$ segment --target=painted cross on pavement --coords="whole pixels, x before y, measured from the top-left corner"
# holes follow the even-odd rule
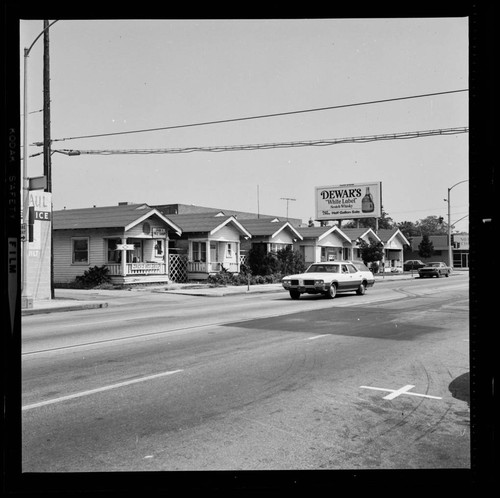
[[[412,385],[407,385],[397,390],[381,388],[366,386],[360,386],[360,388],[364,388],[369,389],[389,392],[392,393],[382,398],[384,399],[391,400],[403,394],[414,396],[423,397],[434,399],[443,399],[440,397],[433,396],[422,394],[415,393],[413,392],[408,392],[416,386]]]

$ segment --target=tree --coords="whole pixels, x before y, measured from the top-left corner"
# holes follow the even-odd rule
[[[404,221],[396,224],[397,227],[406,238],[412,238],[420,235],[420,230],[416,227],[415,223],[408,221]]]
[[[419,232],[419,234],[436,235],[443,235],[447,234],[448,229],[448,225],[444,222],[443,217],[433,216],[429,216],[416,222],[416,228]]]
[[[297,251],[294,251],[291,247],[287,247],[282,249],[277,252],[277,258],[280,264],[279,269],[281,273],[289,275],[303,272],[305,269],[305,264],[304,259],[301,253]]]
[[[418,246],[418,253],[420,257],[424,258],[428,258],[432,256],[434,252],[434,247],[432,242],[427,234],[423,234],[422,240]]]
[[[361,218],[356,220],[350,221],[345,224],[345,228],[356,228],[359,224],[359,227],[364,228],[372,228],[374,231],[376,227],[376,218]],[[394,223],[391,217],[382,209],[382,216],[378,220],[378,229],[390,229],[394,227]]]
[[[382,260],[384,256],[384,246],[382,242],[378,241],[371,237],[369,237],[369,244],[361,238],[357,240],[357,244],[360,249],[362,259],[365,265],[369,263],[377,262]]]

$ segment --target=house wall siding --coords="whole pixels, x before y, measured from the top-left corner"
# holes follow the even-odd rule
[[[91,267],[104,265],[107,257],[105,243],[102,237],[118,237],[116,230],[107,230],[105,231],[88,229],[90,230],[66,230],[54,231],[53,237],[54,249],[54,283],[68,283],[73,281],[77,276],[81,275]],[[72,240],[75,238],[89,238],[89,259],[88,263],[78,263],[76,264],[72,262]]]
[[[219,229],[214,234],[209,236],[210,240],[223,241],[236,242],[240,242],[240,233],[237,229],[232,226],[227,225]]]

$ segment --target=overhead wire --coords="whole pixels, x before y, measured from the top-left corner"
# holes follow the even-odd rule
[[[363,143],[386,140],[411,139],[435,136],[451,135],[465,133],[469,131],[468,127],[458,127],[433,130],[418,131],[399,133],[352,137],[301,141],[257,144],[234,145],[230,146],[216,146],[173,148],[145,149],[113,149],[105,150],[65,149],[52,149],[55,152],[71,156],[86,154],[91,155],[134,154],[170,154],[200,152],[217,152],[242,151],[299,147],[320,146],[328,146],[346,143]]]
[[[273,113],[251,116],[201,122],[144,129],[115,132],[76,136],[53,139],[52,142],[104,137],[140,133],[178,129],[185,128],[229,123],[268,118],[316,112],[337,109],[399,101],[427,97],[465,92],[469,89],[461,89],[446,91],[422,94],[369,101],[314,108],[299,110],[277,113]],[[44,144],[39,142],[34,144],[40,146]]]

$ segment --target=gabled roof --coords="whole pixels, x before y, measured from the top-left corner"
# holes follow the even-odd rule
[[[276,236],[280,231],[287,229],[291,231],[296,237],[302,240],[302,237],[298,230],[295,228],[288,222],[281,221],[277,218],[269,218],[265,219],[259,218],[257,219],[248,219],[242,221],[243,226],[254,236],[268,236],[272,238]]]
[[[233,216],[220,216],[218,212],[213,212],[211,213],[202,213],[179,215],[169,215],[168,218],[181,228],[183,233],[204,233],[213,234],[227,224],[233,224],[245,236],[251,238],[251,233]]]
[[[355,241],[363,237],[367,236],[371,236],[381,241],[380,237],[370,228],[341,228],[342,232],[349,237],[351,241]]]
[[[351,243],[351,239],[337,226],[335,225],[333,226],[307,227],[299,227],[298,229],[301,234],[304,238],[317,238],[319,241],[334,232],[338,232],[339,235],[347,241]]]
[[[60,210],[53,212],[53,226],[55,230],[66,229],[112,228],[121,228],[127,230],[148,218],[155,215],[171,227],[172,230],[180,234],[182,231],[178,226],[167,218],[157,210],[145,204],[129,204],[114,206]]]
[[[407,244],[409,245],[410,243],[403,234],[398,228],[394,228],[392,229],[379,229],[377,233],[377,234],[383,243],[386,244],[396,237],[400,237],[403,243],[403,244]]]

